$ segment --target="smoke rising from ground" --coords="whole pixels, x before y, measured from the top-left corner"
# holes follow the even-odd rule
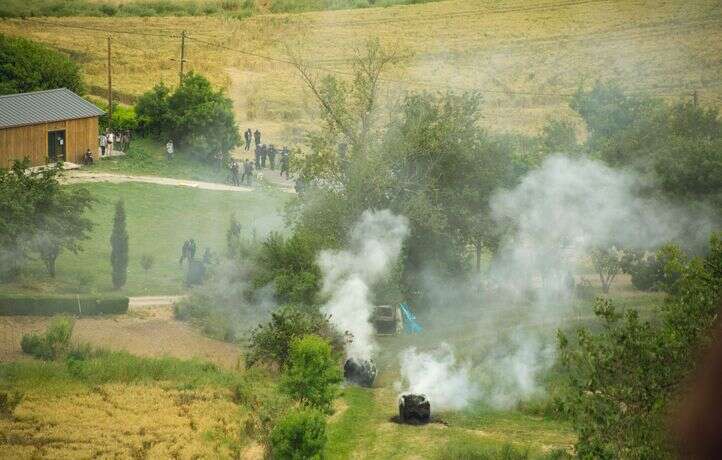
[[[403,242],[409,232],[408,223],[405,217],[395,215],[386,209],[381,211],[366,211],[352,231],[348,249],[337,251],[322,251],[318,260],[323,276],[322,294],[329,299],[322,310],[331,316],[331,320],[341,333],[351,333],[353,338],[347,349],[348,357],[371,359],[376,346],[373,326],[370,322],[374,307],[370,297],[370,287],[389,273],[391,266],[399,257]]]
[[[594,247],[616,245],[624,248],[649,249],[673,240],[694,244],[707,238],[714,226],[710,210],[698,204],[682,206],[642,194],[644,183],[632,172],[616,170],[594,160],[552,156],[537,169],[526,175],[515,189],[499,191],[492,199],[492,212],[496,225],[506,230],[498,252],[487,273],[483,275],[484,288],[480,294],[477,284],[445,280],[428,273],[424,274],[426,288],[439,309],[462,304],[451,314],[441,315],[451,319],[446,335],[454,333],[466,322],[474,323],[472,340],[459,343],[457,350],[473,358],[473,367],[457,364],[451,349],[444,343],[436,353],[420,353],[413,349],[405,351],[401,357],[402,388],[426,394],[435,409],[458,409],[476,399],[496,408],[505,409],[544,392],[539,378],[554,364],[556,345],[553,332],[568,320],[575,301],[567,278]]]
[[[400,361],[401,382],[396,383],[396,390],[405,393],[424,394],[433,405],[433,410],[454,410],[461,409],[478,396],[476,387],[472,383],[471,369],[470,365],[457,363],[453,350],[447,343],[443,343],[432,352],[420,352],[414,346],[401,352]]]

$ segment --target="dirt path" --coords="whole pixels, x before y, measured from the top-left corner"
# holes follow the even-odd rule
[[[253,188],[244,186],[234,186],[225,184],[163,177],[153,176],[132,175],[98,172],[92,172],[80,170],[73,170],[67,172],[63,179],[63,183],[102,182],[120,183],[131,182],[135,182],[148,183],[160,185],[187,187],[207,190],[245,192],[253,191]]]
[[[194,327],[174,319],[171,305],[167,302],[178,298],[170,297],[134,298],[127,314],[95,317],[85,317],[76,319],[73,334],[74,340],[80,343],[88,343],[113,350],[124,350],[135,355],[153,357],[169,356],[180,358],[198,358],[205,359],[227,368],[235,368],[238,364],[241,355],[239,347],[233,344],[217,341],[204,336]],[[23,334],[44,331],[51,317],[25,316],[0,317],[0,361],[12,361],[28,358],[21,352],[20,343]]]

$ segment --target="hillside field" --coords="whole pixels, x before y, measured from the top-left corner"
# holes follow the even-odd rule
[[[34,38],[67,53],[83,66],[90,93],[105,98],[107,33],[113,33],[113,82],[118,100],[129,102],[161,80],[172,85],[178,82],[181,31],[186,30],[191,38],[186,41],[187,69],[204,73],[218,86],[226,88],[233,99],[241,127],[260,127],[270,141],[297,142],[315,117],[313,101],[290,64],[263,58],[287,59],[286,48],[304,57],[321,75],[333,70],[343,79],[350,70],[349,57],[367,39],[377,37],[386,47],[396,50],[406,58],[385,76],[382,99],[392,102],[402,91],[478,90],[485,98],[485,126],[498,131],[535,133],[551,115],[573,117],[566,105],[570,93],[597,80],[617,80],[626,90],[676,99],[689,98],[696,89],[701,103],[718,107],[722,101],[722,7],[717,0],[683,1],[637,0],[623,1],[506,0],[501,2],[453,0],[425,4],[293,14],[266,14],[241,20],[224,17],[148,17],[7,19],[0,22],[0,32]]]

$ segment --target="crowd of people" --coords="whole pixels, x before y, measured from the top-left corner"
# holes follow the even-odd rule
[[[100,157],[112,156],[115,151],[119,151],[126,152],[130,147],[132,135],[130,130],[118,131],[114,131],[106,128],[105,133],[99,134]]]

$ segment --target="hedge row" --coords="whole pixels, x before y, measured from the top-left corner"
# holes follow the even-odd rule
[[[129,297],[118,296],[98,295],[93,296],[85,295],[44,295],[22,294],[0,294],[0,315],[51,315],[63,313],[89,316],[103,314],[120,314],[128,312]]]

